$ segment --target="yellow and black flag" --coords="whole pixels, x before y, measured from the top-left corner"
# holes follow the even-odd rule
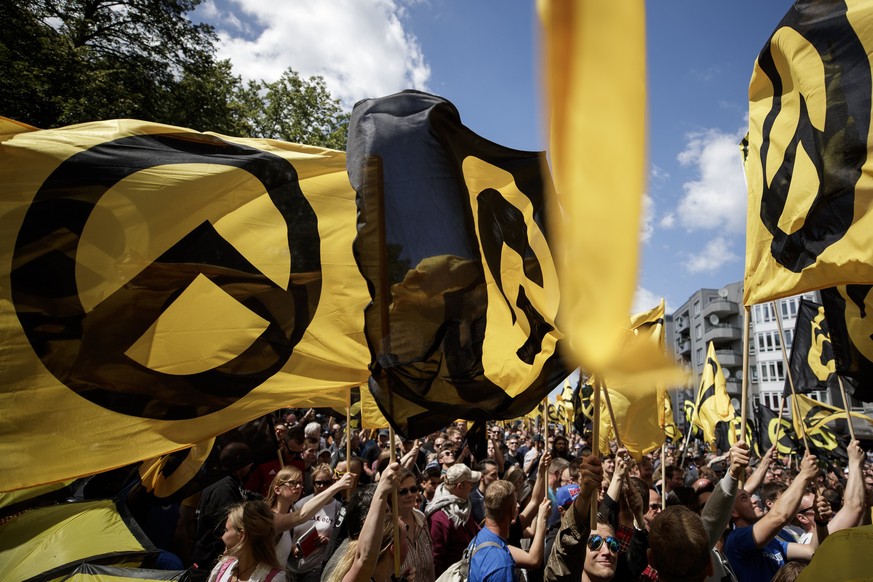
[[[705,442],[715,445],[717,423],[721,421],[731,421],[736,414],[726,389],[726,382],[721,366],[716,357],[714,345],[711,341],[708,347],[707,356],[695,405],[695,409],[692,424],[701,429]]]
[[[823,306],[801,297],[796,321],[788,366],[795,391],[806,394],[815,391],[839,388],[835,365],[834,352],[831,342],[828,323]],[[783,396],[787,398],[792,394],[790,380],[786,377]]]
[[[749,132],[744,148],[744,163],[749,195],[747,227],[744,303],[750,305],[811,290],[847,284],[869,284],[873,279],[873,156],[869,155],[871,148],[871,98],[873,94],[873,73],[869,56],[873,49],[873,4],[865,0],[795,2],[764,46],[755,63],[749,90]]]
[[[845,388],[854,398],[866,402],[873,402],[873,285],[848,285],[821,290],[822,303],[829,323],[831,343],[833,350],[837,374],[852,379],[851,385],[847,384]]]
[[[544,232],[544,195],[552,187],[543,153],[512,150],[483,139],[463,125],[456,107],[442,98],[411,90],[383,98],[360,101],[354,108],[349,129],[348,166],[350,179],[358,194],[360,222],[354,251],[373,298],[365,313],[365,333],[373,360],[371,388],[384,415],[406,437],[423,436],[459,417],[471,420],[510,419],[527,412],[569,374],[557,352],[561,335],[556,327],[560,294],[556,269]]]
[[[664,394],[663,403],[664,401],[664,408],[663,412],[664,416],[662,426],[666,437],[669,442],[679,442],[682,438],[682,434],[676,422],[672,406],[672,401],[669,394]]]
[[[51,130],[36,130],[0,118],[0,334],[0,490],[10,490],[100,472],[189,447],[283,406],[348,406],[348,387],[367,381],[369,356],[363,334],[363,309],[370,297],[351,250],[356,231],[355,193],[348,182],[343,152],[266,140],[232,138],[133,120],[95,122]]]
[[[777,453],[785,455],[796,454],[800,448],[796,432],[790,419],[778,417],[776,413],[764,405],[758,405],[758,439],[763,451],[769,450],[778,437]]]

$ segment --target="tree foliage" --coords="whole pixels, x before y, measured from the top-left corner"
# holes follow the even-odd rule
[[[289,68],[277,82],[250,81],[246,83],[232,72],[231,62],[216,59],[214,30],[207,24],[194,24],[187,16],[202,0],[4,0],[0,6],[0,114],[35,126],[47,128],[100,119],[136,118],[239,136],[266,137],[341,149],[345,147],[348,116],[330,95],[321,77],[303,78]]]

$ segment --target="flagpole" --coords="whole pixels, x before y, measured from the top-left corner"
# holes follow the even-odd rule
[[[784,402],[785,404],[784,393],[780,397],[780,406],[778,419],[777,426],[777,430],[775,440],[773,444],[776,446],[776,452],[778,456],[779,451],[778,442],[780,438],[780,435],[782,423],[782,417],[784,410]]]
[[[742,369],[741,392],[741,426],[740,439],[746,439],[746,433],[748,396],[749,341],[750,337],[751,311],[747,305],[744,309],[744,316],[745,322],[743,332],[743,358]],[[751,443],[748,443],[750,448],[751,451]]]
[[[602,381],[599,375],[596,379],[596,384],[594,392],[594,404],[592,428],[592,441],[594,454],[596,454],[598,459],[601,459],[600,442],[600,417],[601,415],[600,406]],[[591,499],[590,512],[590,527],[591,531],[597,531],[598,496],[595,492]]]
[[[603,397],[606,403],[617,444],[619,448],[623,448],[624,446],[620,437],[619,430],[614,413],[611,403],[611,400],[608,391],[606,387],[601,385],[603,390]]]
[[[351,433],[351,387],[348,394],[349,400],[349,404],[346,408],[346,467],[347,471],[351,471],[352,438]],[[346,489],[346,501],[350,503],[352,496],[352,488]],[[365,386],[364,389],[368,389]]]
[[[842,378],[841,376],[837,375],[837,377],[846,414],[847,421],[850,434],[851,440],[855,440],[855,436],[853,424],[849,404],[845,390]]]
[[[785,347],[783,328],[780,315],[775,301],[771,301],[770,303],[775,315],[780,338],[780,345],[783,358],[784,367],[788,379],[791,392],[793,397],[792,402],[793,407],[792,412],[799,423],[803,440],[806,455],[809,455],[810,451],[807,439],[805,426],[803,420],[798,417],[798,408],[796,402],[796,391],[791,372],[790,365]]]

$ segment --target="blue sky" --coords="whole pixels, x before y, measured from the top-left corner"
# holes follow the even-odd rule
[[[533,0],[207,0],[194,16],[215,26],[220,36],[220,54],[232,60],[236,72],[244,77],[274,80],[289,66],[304,75],[323,75],[333,95],[349,109],[358,99],[385,95],[411,87],[441,95],[456,104],[466,125],[487,139],[518,149],[543,149],[538,32]],[[792,3],[787,0],[652,0],[646,2],[647,15],[649,138],[649,175],[646,219],[641,226],[642,254],[635,312],[653,307],[663,295],[669,309],[679,307],[697,288],[716,288],[743,278],[746,193],[737,144],[746,130],[747,92],[755,57]]]

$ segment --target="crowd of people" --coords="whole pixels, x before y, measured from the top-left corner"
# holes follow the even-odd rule
[[[873,462],[855,440],[846,448],[844,462],[825,463],[809,453],[800,460],[783,457],[770,450],[757,460],[742,441],[723,453],[694,446],[684,452],[672,444],[636,459],[621,447],[606,455],[592,455],[589,435],[517,421],[492,423],[485,438],[473,444],[463,421],[418,440],[392,439],[388,430],[353,430],[347,442],[344,423],[313,411],[282,411],[219,437],[213,457],[199,477],[207,485],[171,499],[151,500],[135,487],[130,494],[135,514],[157,545],[200,581],[388,582],[403,579],[418,582],[433,582],[447,571],[466,570],[469,580],[496,582],[644,580],[794,580],[829,533],[870,523],[873,500]]]

